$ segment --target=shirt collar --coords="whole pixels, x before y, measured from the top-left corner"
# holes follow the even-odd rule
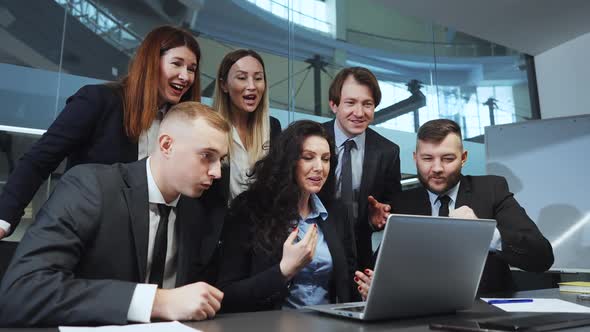
[[[245,150],[244,146],[242,142],[236,127],[235,126],[231,126],[232,130],[232,138],[235,143],[243,149]]]
[[[312,208],[309,215],[306,217],[304,221],[313,220],[318,218],[319,216],[322,220],[326,220],[328,216],[328,213],[325,207],[319,198],[316,194],[311,194],[310,196],[311,204]]]
[[[334,122],[334,135],[336,148],[338,148],[343,145],[346,140],[351,139],[356,142],[357,149],[364,147],[366,135],[366,131],[363,131],[363,133],[359,135],[355,136],[351,138],[347,137],[340,128],[337,123],[337,119]]]
[[[458,194],[458,190],[460,185],[460,180],[456,185],[445,193],[439,195],[434,193],[429,190],[427,190],[431,204],[432,207],[436,203],[439,196],[446,195],[450,197],[452,202],[456,202],[456,199]]]
[[[150,161],[151,157],[148,157],[146,161],[146,167],[148,190],[148,197],[149,203],[158,204],[164,204],[169,206],[176,207],[180,197],[180,195],[170,203],[166,203],[164,198],[155,181],[153,177],[150,165]]]

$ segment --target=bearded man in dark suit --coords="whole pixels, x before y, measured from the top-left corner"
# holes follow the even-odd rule
[[[497,226],[489,249],[489,253],[479,287],[479,294],[509,291],[513,290],[514,286],[509,266],[532,272],[543,272],[548,270],[554,262],[552,247],[509,190],[506,179],[499,176],[468,176],[461,173],[462,168],[466,162],[468,153],[463,147],[460,127],[453,121],[445,119],[430,120],[422,125],[417,134],[417,142],[414,157],[421,186],[401,193],[397,198],[392,209],[394,213],[405,214],[443,216],[471,219],[482,218],[496,220]],[[357,271],[356,274],[359,285],[364,288],[369,279],[366,275]]]

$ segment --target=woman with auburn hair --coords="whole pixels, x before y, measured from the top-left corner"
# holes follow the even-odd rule
[[[0,197],[0,239],[16,228],[26,207],[39,187],[66,157],[68,169],[78,164],[91,163],[110,164],[118,162],[130,162],[146,157],[151,149],[157,145],[157,136],[160,120],[170,105],[185,101],[200,101],[199,61],[201,56],[200,48],[197,41],[188,31],[170,26],[163,26],[154,29],[146,36],[129,65],[127,76],[118,82],[84,86],[66,101],[66,106],[45,133],[21,159],[8,180]]]
[[[224,167],[218,189],[229,201],[248,188],[249,180],[249,172],[254,163],[265,155],[271,140],[281,132],[280,122],[275,118],[269,116],[269,104],[268,87],[264,63],[260,55],[253,50],[239,49],[227,54],[222,60],[218,70],[215,88],[213,107],[232,125],[229,169]]]
[[[248,189],[233,200],[224,224],[222,257],[218,284],[224,293],[222,307],[225,312],[268,310],[287,308],[299,308],[306,305],[351,301],[357,296],[352,279],[355,267],[354,243],[351,224],[344,209],[336,205],[338,201],[332,200],[334,187],[334,170],[337,159],[332,140],[320,124],[312,121],[304,120],[293,123],[279,135],[268,154],[256,163],[252,171],[254,180]],[[324,185],[327,189],[320,198],[318,194]]]

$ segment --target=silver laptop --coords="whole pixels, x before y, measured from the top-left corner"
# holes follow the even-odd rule
[[[366,302],[358,302],[311,306],[306,308],[330,314],[363,320],[374,320],[453,312],[457,310],[470,308],[473,304],[485,263],[496,224],[495,220],[485,219],[469,220],[456,218],[391,214],[388,219],[377,258],[371,287]]]

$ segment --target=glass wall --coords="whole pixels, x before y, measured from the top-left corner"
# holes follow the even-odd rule
[[[340,69],[349,66],[364,66],[372,70],[380,81],[383,99],[376,112],[375,127],[388,138],[400,143],[406,132],[415,132],[418,126],[428,120],[443,117],[455,120],[462,125],[466,138],[481,139],[485,126],[521,121],[532,118],[525,62],[522,54],[454,30],[402,15],[382,1],[328,0],[152,0],[60,0],[26,1],[0,0],[0,100],[3,106],[0,116],[0,183],[4,183],[16,162],[31,146],[61,111],[67,98],[85,84],[117,80],[126,74],[128,61],[147,32],[160,24],[180,25],[194,32],[202,48],[201,77],[203,96],[211,98],[217,66],[227,52],[240,48],[250,48],[260,52],[266,64],[272,113],[281,120],[283,127],[293,120],[308,117],[322,122],[332,117],[328,104],[328,88],[332,79]],[[24,218],[30,221],[52,188],[45,184],[27,210]],[[402,163],[403,172],[411,175],[413,166]],[[61,167],[51,179],[55,182],[63,171]]]

